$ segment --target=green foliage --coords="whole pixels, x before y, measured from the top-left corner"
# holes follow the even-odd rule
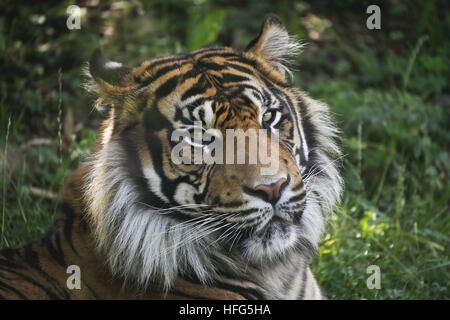
[[[200,17],[197,13],[191,15],[189,20],[186,38],[186,50],[191,51],[205,47],[208,45],[213,43],[217,38],[225,20],[226,16],[226,10],[222,9],[217,9],[208,14],[204,18]]]
[[[341,80],[325,83],[314,83],[309,86],[309,93],[331,104],[344,129],[343,142],[345,158],[343,163],[346,191],[343,204],[329,226],[327,238],[321,247],[320,258],[314,266],[323,286],[331,298],[402,299],[439,298],[448,297],[449,278],[448,273],[448,248],[450,221],[448,214],[448,202],[450,195],[448,184],[448,174],[450,167],[448,148],[449,137],[446,128],[448,119],[443,108],[433,103],[426,103],[417,95],[395,90],[389,91],[369,88],[355,92],[354,87]],[[368,290],[364,281],[369,276],[364,272],[370,264],[376,264],[381,268],[382,290]],[[335,294],[345,287],[345,296]]]
[[[80,163],[92,149],[103,114],[91,109],[92,99],[82,89],[82,69],[94,48],[100,45],[109,58],[134,66],[147,59],[214,45],[224,45],[242,49],[257,35],[263,16],[270,12],[276,13],[286,22],[288,29],[307,44],[298,62],[293,83],[313,97],[329,104],[342,132],[343,159],[341,169],[345,182],[345,191],[340,207],[330,219],[320,250],[320,256],[313,262],[313,270],[327,296],[332,299],[449,299],[449,271],[450,190],[449,186],[450,156],[449,112],[450,46],[448,39],[450,17],[444,0],[388,2],[382,8],[382,30],[370,31],[365,28],[366,10],[371,1],[269,1],[253,0],[230,2],[203,0],[106,1],[86,8],[81,29],[69,31],[65,26],[67,6],[76,1],[23,5],[7,0],[0,3],[0,11],[5,13],[0,19],[0,64],[2,71],[0,82],[0,200],[2,210],[0,248],[19,245],[42,236],[51,227],[57,203],[55,198],[65,179]],[[381,289],[368,290],[366,268],[377,264],[381,271]],[[35,138],[44,138],[45,142],[34,143]]]
[[[346,191],[341,206],[329,223],[326,236],[320,248],[320,256],[313,265],[314,271],[318,275],[323,288],[330,298],[393,299],[432,299],[449,297],[448,252],[450,221],[448,214],[450,193],[448,174],[450,169],[449,150],[448,114],[440,98],[443,94],[445,79],[448,75],[443,68],[438,67],[440,58],[436,59],[436,67],[423,68],[420,61],[433,60],[426,52],[430,51],[425,37],[419,37],[414,47],[402,56],[390,50],[383,56],[378,56],[367,44],[355,47],[338,39],[338,51],[334,50],[333,54],[340,56],[336,68],[337,77],[322,77],[306,82],[297,80],[312,96],[328,103],[343,130],[342,145],[344,150],[343,171]],[[381,271],[381,290],[368,290],[366,268],[373,264],[379,266]],[[428,88],[424,83],[436,81],[438,72],[442,78]],[[319,67],[323,64],[323,60],[311,60]],[[312,75],[303,73],[302,78]]]
[[[70,174],[91,151],[97,136],[97,130],[85,129],[80,133],[81,139],[72,142],[71,149],[60,158],[57,143],[50,145],[40,145],[28,147],[23,146],[12,149],[14,145],[8,144],[3,145],[9,155],[8,162],[18,161],[17,166],[13,167],[10,163],[7,168],[3,162],[0,168],[2,172],[1,192],[2,216],[1,220],[2,230],[0,237],[0,247],[14,246],[40,237],[49,230],[55,216],[57,205],[56,197],[62,186],[64,181]],[[15,130],[13,122],[10,129]]]

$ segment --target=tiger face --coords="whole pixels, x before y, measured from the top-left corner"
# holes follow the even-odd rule
[[[333,141],[336,131],[329,120],[326,106],[312,100],[289,83],[289,70],[285,63],[300,46],[288,34],[283,24],[274,16],[267,17],[258,36],[244,52],[228,48],[205,49],[147,61],[135,69],[105,59],[100,51],[95,51],[90,62],[90,72],[95,82],[93,87],[100,97],[99,101],[112,105],[111,115],[102,129],[97,150],[92,157],[92,169],[86,181],[85,195],[100,250],[106,254],[112,271],[142,284],[162,275],[167,283],[180,272],[193,273],[200,279],[206,279],[227,264],[231,269],[242,263],[259,264],[276,260],[293,251],[309,255],[315,251],[323,228],[324,217],[333,207],[340,194],[340,179],[330,157],[339,152]],[[195,150],[214,156],[217,161],[174,161],[174,152],[181,142],[184,159],[191,160]],[[237,137],[227,135],[230,130],[245,133],[243,145],[236,146]],[[223,149],[211,151],[211,144],[219,142]],[[210,133],[209,139],[198,139],[195,132],[205,137]]]
[[[204,216],[220,221],[218,235],[223,236],[224,244],[231,247],[232,237],[236,237],[237,246],[243,246],[256,256],[271,256],[293,246],[300,235],[299,226],[305,203],[305,189],[302,179],[300,159],[307,149],[306,141],[296,122],[301,121],[293,101],[295,93],[287,87],[276,89],[274,81],[250,65],[248,59],[230,50],[194,52],[180,57],[182,61],[170,66],[175,70],[171,76],[176,84],[172,92],[156,101],[144,112],[142,126],[148,139],[140,148],[148,148],[148,154],[154,155],[150,161],[141,158],[141,165],[149,186],[166,203],[173,207],[199,205],[196,210],[179,212],[180,216],[185,215],[186,219],[200,217],[206,210],[211,214]],[[174,144],[171,138],[174,130],[184,130],[189,133],[196,129],[195,123],[201,124],[200,131],[220,131],[215,137],[224,138],[227,130],[242,130],[247,133],[254,131],[253,139],[249,135],[245,147],[235,151],[245,154],[244,163],[238,164],[237,157],[228,162],[224,158],[232,151],[225,147],[230,143],[223,143],[223,157],[219,163],[177,164],[172,161]],[[263,175],[261,171],[264,166],[261,161],[251,164],[248,153],[252,142],[265,139],[268,146],[275,131],[278,135],[278,158],[274,159],[276,170],[270,175]],[[160,184],[154,184],[155,166],[162,169]],[[194,142],[189,139],[186,148],[193,148]],[[208,148],[208,142],[203,142],[201,148]]]

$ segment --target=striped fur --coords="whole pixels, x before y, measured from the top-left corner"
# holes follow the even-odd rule
[[[321,293],[309,267],[310,259],[316,252],[327,215],[332,212],[341,192],[341,180],[334,161],[340,153],[335,141],[339,133],[330,120],[327,106],[312,99],[289,84],[287,63],[299,46],[288,34],[278,17],[268,15],[257,38],[242,52],[227,48],[205,49],[147,61],[135,69],[109,61],[98,51],[94,52],[90,65],[92,81],[87,87],[98,95],[97,104],[112,105],[110,115],[101,128],[95,149],[82,167],[74,173],[63,189],[60,210],[55,226],[45,239],[21,248],[3,250],[0,255],[0,298],[117,299],[205,298],[212,299],[321,299]],[[266,167],[262,161],[255,164],[177,164],[170,160],[174,142],[170,140],[171,133],[178,129],[191,130],[195,121],[201,121],[203,129],[215,129],[224,134],[227,129],[264,129],[257,133],[271,142],[276,128],[279,133],[279,167],[274,175],[264,176],[260,169]],[[272,204],[256,190],[258,185],[270,185],[278,181],[285,181],[278,202]],[[78,265],[82,273],[82,290],[69,290],[66,285],[68,265]],[[271,113],[270,120],[261,120],[266,113]]]

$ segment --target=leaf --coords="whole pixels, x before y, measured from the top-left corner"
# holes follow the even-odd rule
[[[193,14],[190,16],[187,33],[186,47],[188,51],[190,51],[202,48],[208,44],[212,43],[216,40],[223,25],[225,20],[226,14],[226,9],[217,9],[208,14],[202,19],[199,14]]]

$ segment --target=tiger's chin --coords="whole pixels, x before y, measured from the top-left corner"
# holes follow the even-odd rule
[[[314,254],[316,250],[314,245],[304,236],[301,226],[292,222],[284,220],[275,216],[256,232],[248,233],[246,237],[244,237],[240,244],[243,254],[248,261],[252,261],[257,263],[266,262],[272,262],[284,257],[290,252],[301,252],[308,256]]]

